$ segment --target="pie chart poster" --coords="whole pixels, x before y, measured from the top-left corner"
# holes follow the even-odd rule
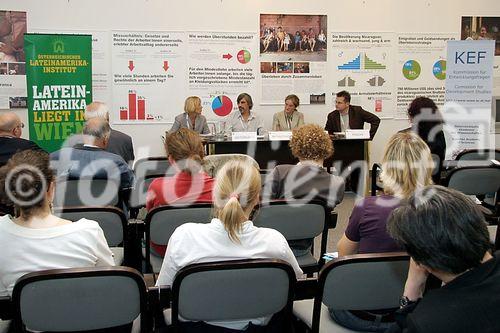
[[[222,120],[237,108],[236,98],[241,92],[246,92],[256,99],[256,74],[258,70],[258,47],[259,43],[258,34],[251,32],[187,32],[188,64],[188,94],[198,96],[202,99],[203,113],[209,120],[215,121]]]
[[[432,99],[441,108],[444,104],[445,86],[447,65],[446,56],[446,46],[448,40],[457,40],[459,36],[455,33],[401,33],[397,35],[396,42],[397,51],[394,72],[396,87],[396,113],[395,117],[401,119],[407,119],[407,109],[412,100],[419,96],[426,96]]]

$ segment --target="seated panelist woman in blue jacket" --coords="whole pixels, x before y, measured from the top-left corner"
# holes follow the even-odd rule
[[[181,128],[187,128],[192,130],[200,134],[210,134],[210,131],[207,122],[206,118],[201,114],[202,110],[201,99],[196,96],[191,96],[185,99],[184,112],[176,117],[173,125],[169,132],[171,133],[176,131]]]

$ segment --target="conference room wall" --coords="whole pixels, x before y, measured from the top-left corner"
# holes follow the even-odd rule
[[[42,1],[30,0],[2,0],[1,10],[19,10],[28,12],[28,32],[35,32],[45,30],[144,30],[148,31],[167,30],[228,31],[259,31],[259,13],[315,14],[328,14],[328,32],[337,31],[350,31],[439,32],[460,32],[460,16],[500,16],[500,0],[478,0],[474,1],[456,0],[452,2],[439,0],[427,1],[393,0],[355,0],[345,1],[323,0],[308,1],[300,0],[289,1],[265,0],[187,0],[179,1],[157,0],[125,1],[121,0],[46,0]],[[113,127],[132,136],[136,152],[136,157],[162,155],[163,151],[161,136],[170,127],[163,125],[148,125],[146,131],[143,125],[114,125]],[[370,163],[378,162],[382,159],[383,148],[392,134],[408,126],[408,120],[383,119],[377,135],[370,145]],[[300,110],[305,114],[306,122],[325,123],[327,113],[333,109],[333,94],[336,88],[328,73],[333,73],[333,66],[329,61],[327,77],[327,105],[301,105]],[[254,109],[264,118],[266,126],[271,127],[272,116],[276,111],[283,110],[281,106],[260,105],[258,98],[256,97]],[[18,109],[21,118],[27,123],[27,110]],[[495,135],[496,147],[499,147],[500,135]],[[496,85],[494,95],[500,95],[500,87]],[[182,105],[172,106],[182,112]],[[29,136],[26,129],[23,137]],[[259,78],[256,86],[260,86]]]

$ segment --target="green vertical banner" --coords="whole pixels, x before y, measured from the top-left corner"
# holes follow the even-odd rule
[[[86,105],[92,102],[92,90],[91,35],[32,34],[25,34],[24,41],[24,48],[26,55],[26,67],[29,127],[30,139],[35,142],[46,151],[51,152],[59,149],[67,138],[72,134],[81,132],[84,121],[84,113]]]

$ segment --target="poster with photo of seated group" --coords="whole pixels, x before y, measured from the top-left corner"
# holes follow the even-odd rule
[[[286,96],[290,94],[296,94],[300,99],[300,104],[325,104],[326,88],[327,54],[327,15],[322,15],[260,14],[260,66],[261,88],[261,104],[283,104]]]

